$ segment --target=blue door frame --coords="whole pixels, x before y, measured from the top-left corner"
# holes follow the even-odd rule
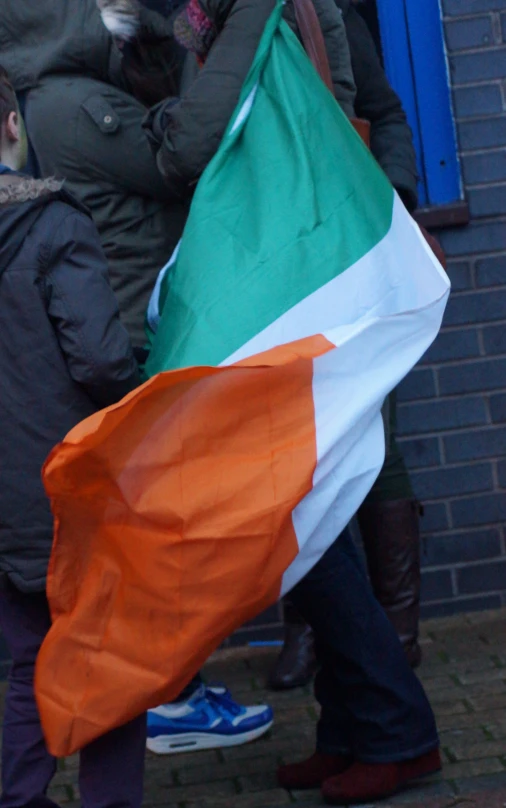
[[[385,68],[390,82],[401,98],[413,132],[418,161],[420,204],[425,205],[445,204],[462,199],[462,186],[458,158],[449,84],[449,76],[443,35],[441,10],[439,0],[377,0],[378,14],[382,39]]]

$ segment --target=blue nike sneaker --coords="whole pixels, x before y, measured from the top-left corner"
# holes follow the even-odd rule
[[[148,711],[147,749],[157,754],[171,754],[209,749],[242,745],[261,737],[269,730],[273,723],[273,710],[267,705],[243,707],[234,701],[229,691],[224,687],[207,687],[203,684],[187,701],[163,705]]]

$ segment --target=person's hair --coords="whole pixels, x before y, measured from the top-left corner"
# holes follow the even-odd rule
[[[6,70],[0,64],[0,124],[4,124],[11,113],[17,111],[18,106],[15,92]]]

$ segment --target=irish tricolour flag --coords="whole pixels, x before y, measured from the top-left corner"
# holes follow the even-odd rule
[[[384,461],[384,440],[381,409],[385,397],[411,369],[437,335],[449,291],[449,281],[379,167],[320,80],[293,34],[281,19],[281,0],[268,24],[226,136],[198,185],[179,251],[159,283],[150,308],[150,322],[156,328],[148,368],[151,379],[123,401],[81,423],[49,457],[44,479],[57,523],[48,587],[54,624],[39,656],[36,693],[51,752],[65,755],[152,706],[174,697],[222,640],[296,584],[342,531],[369,491]]]

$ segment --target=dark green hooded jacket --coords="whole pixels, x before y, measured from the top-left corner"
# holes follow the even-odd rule
[[[147,122],[146,127],[156,153],[159,167],[169,187],[184,198],[189,194],[217,150],[239,99],[241,90],[256,53],[265,25],[275,6],[275,0],[198,0],[204,11],[215,23],[218,30],[217,38],[202,69],[191,72],[187,67],[180,99],[171,99],[153,109]],[[348,116],[354,116],[355,85],[342,15],[333,0],[313,0],[324,35],[333,79],[335,96]],[[287,0],[284,17],[296,31],[295,17],[291,0]]]
[[[160,169],[172,189],[183,196],[188,193],[216,151],[237,102],[242,84],[250,66],[266,21],[274,6],[274,0],[200,0],[201,6],[216,23],[220,33],[203,70],[197,71],[195,60],[187,59],[180,102],[174,99],[153,109],[147,121],[147,130],[156,153]],[[371,150],[410,211],[417,206],[417,167],[412,135],[399,98],[390,86],[379,59],[374,42],[365,23],[354,7],[352,0],[313,0],[323,31],[332,72],[336,97],[347,114],[367,119],[371,124]],[[296,31],[293,8],[288,1],[284,16]],[[213,105],[209,105],[208,98],[213,98]]]
[[[0,23],[1,61],[11,76],[17,91],[27,91],[25,112],[28,132],[43,176],[53,175],[66,181],[66,188],[91,210],[108,261],[111,284],[117,296],[122,320],[136,346],[145,343],[144,318],[149,298],[159,270],[166,263],[182,233],[186,212],[161,177],[141,124],[147,109],[131,95],[121,67],[121,55],[104,25],[93,0],[2,0]],[[168,23],[156,13],[143,10],[144,30],[151,29],[159,42],[167,41],[169,54],[173,41]]]

